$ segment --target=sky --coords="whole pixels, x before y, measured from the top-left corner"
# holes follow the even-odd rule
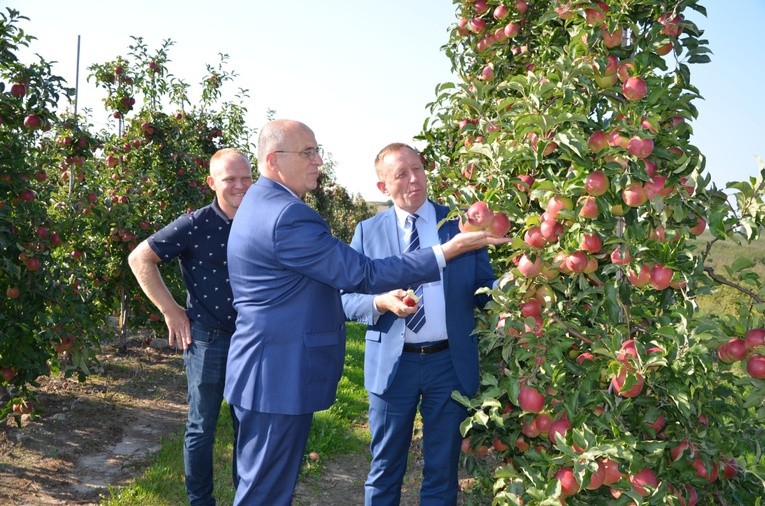
[[[249,127],[258,128],[266,121],[268,109],[276,111],[276,117],[301,120],[313,129],[320,144],[333,156],[337,181],[349,190],[371,200],[385,200],[376,187],[372,160],[381,147],[391,142],[405,142],[421,147],[413,138],[421,131],[438,84],[453,81],[450,62],[440,48],[448,41],[448,26],[456,20],[456,6],[449,0],[279,0],[242,2],[233,0],[209,2],[169,0],[110,2],[95,0],[1,0],[0,5],[14,8],[29,19],[20,26],[36,38],[22,62],[36,53],[54,64],[53,71],[73,87],[76,81],[78,35],[80,39],[79,110],[92,109],[91,123],[100,128],[107,117],[93,84],[86,81],[88,67],[127,54],[133,36],[142,37],[152,53],[165,39],[173,39],[168,66],[172,74],[193,84],[205,76],[205,64],[217,65],[219,52],[229,55],[227,68],[238,73],[233,86],[249,89]],[[759,35],[765,23],[765,0],[738,0],[734,3],[705,0],[709,17],[693,16],[712,49],[712,63],[691,66],[692,81],[705,99],[696,103],[700,116],[693,124],[693,141],[707,157],[707,169],[717,187],[757,175],[756,155],[765,160],[765,56]]]

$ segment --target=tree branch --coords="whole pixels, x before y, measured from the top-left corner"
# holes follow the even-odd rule
[[[552,320],[561,325],[565,328],[567,332],[583,341],[588,344],[592,344],[593,340],[587,337],[583,334],[565,324],[558,316],[552,313],[547,314]]]
[[[753,292],[733,282],[727,280],[721,277],[714,272],[714,268],[707,266],[705,266],[704,270],[710,278],[719,283],[723,285],[729,286],[738,290],[755,300],[759,303],[765,302],[760,296]]]

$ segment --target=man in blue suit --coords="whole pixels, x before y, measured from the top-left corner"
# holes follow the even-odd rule
[[[237,313],[236,328],[229,349],[224,393],[240,424],[236,448],[239,479],[234,505],[282,506],[290,504],[303,458],[313,413],[328,408],[334,400],[343,365],[345,349],[345,319],[339,291],[379,293],[405,285],[439,280],[441,267],[451,260],[460,261],[460,255],[491,244],[507,243],[484,232],[462,233],[443,244],[395,257],[373,260],[363,256],[333,236],[324,219],[300,199],[316,187],[323,156],[310,127],[293,120],[273,120],[261,129],[258,141],[258,168],[262,176],[248,189],[232,224],[228,247],[229,277]]]
[[[420,499],[423,506],[457,505],[458,465],[461,441],[459,428],[468,411],[450,396],[455,390],[469,396],[477,391],[479,378],[477,338],[472,334],[475,327],[474,308],[484,306],[489,296],[474,294],[480,288],[493,286],[495,278],[486,249],[482,248],[463,255],[445,267],[438,279],[422,285],[419,303],[423,309],[424,323],[408,322],[402,289],[376,295],[345,293],[342,297],[346,318],[368,324],[365,351],[365,386],[369,394],[369,418],[372,460],[365,488],[365,506],[399,505],[415,417],[418,406],[423,420],[424,471]],[[427,199],[427,178],[420,155],[407,144],[394,143],[382,149],[375,159],[379,190],[393,200],[395,207],[360,223],[356,228],[351,247],[370,258],[382,258],[404,252],[410,232],[407,216],[416,216],[414,223],[420,248],[446,242],[459,233],[457,220],[450,220],[438,225],[448,214],[448,209]]]

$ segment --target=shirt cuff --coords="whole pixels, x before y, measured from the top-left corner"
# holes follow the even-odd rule
[[[373,297],[372,300],[372,325],[376,324],[378,319],[382,314],[378,309],[376,306],[375,301],[375,297]]]
[[[439,244],[432,246],[439,268],[443,270],[446,266],[446,260],[442,248],[443,247]]]

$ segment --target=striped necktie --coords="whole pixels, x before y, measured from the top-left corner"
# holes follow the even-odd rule
[[[406,326],[415,333],[419,332],[426,321],[424,307],[423,292],[422,283],[412,288],[420,299],[417,311],[413,314],[406,317]],[[404,240],[405,247],[403,252],[406,253],[414,251],[420,248],[420,242],[418,233],[414,222],[420,217],[416,214],[412,214],[407,217],[406,221],[407,227],[405,231]]]

